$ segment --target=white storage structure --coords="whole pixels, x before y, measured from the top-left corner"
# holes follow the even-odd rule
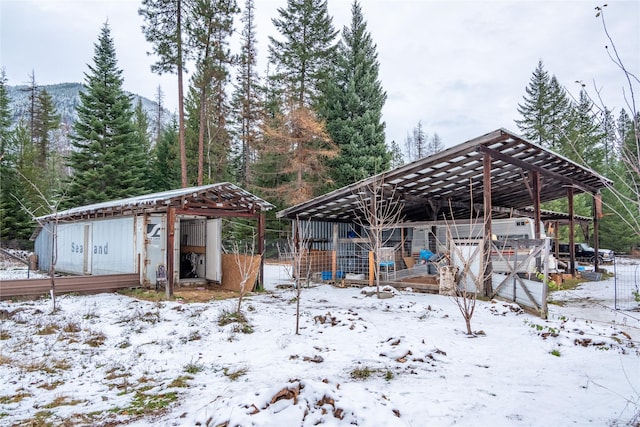
[[[38,269],[49,270],[54,256],[56,271],[65,273],[81,275],[101,275],[139,272],[141,285],[153,286],[160,282],[166,283],[171,290],[174,284],[190,282],[221,282],[222,230],[222,217],[239,217],[257,220],[258,237],[257,248],[260,254],[264,245],[264,213],[274,206],[229,182],[208,185],[175,190],[74,208],[38,218],[40,226],[34,234],[35,252],[38,257]]]

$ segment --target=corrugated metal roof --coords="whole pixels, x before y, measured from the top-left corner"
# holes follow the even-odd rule
[[[267,211],[273,208],[272,204],[231,183],[225,182],[195,187],[183,188],[122,199],[92,204],[73,208],[36,218],[41,221],[53,218],[60,220],[103,215],[118,215],[144,209],[157,210],[163,210],[170,206],[195,209],[215,207],[239,212],[258,211]]]
[[[528,176],[530,172],[538,172],[541,177],[540,200],[544,202],[566,197],[568,187],[573,188],[575,194],[586,192],[594,193],[612,184],[610,180],[587,168],[504,129],[500,129],[430,156],[333,191],[277,213],[278,218],[295,218],[331,221],[352,221],[360,215],[359,198],[377,182],[384,182],[385,191],[394,192],[403,206],[403,216],[406,221],[438,220],[452,215],[457,218],[469,218],[471,206],[477,211],[483,208],[483,160],[486,153],[491,156],[492,205],[499,211],[493,215],[499,218],[501,209],[506,217],[510,209],[523,209],[533,205]]]

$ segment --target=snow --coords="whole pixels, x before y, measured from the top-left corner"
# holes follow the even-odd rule
[[[277,285],[289,282],[283,266],[266,265],[266,292],[251,295],[242,302],[242,310],[253,328],[253,333],[238,332],[237,324],[217,325],[221,313],[234,311],[238,300],[212,301],[206,303],[148,302],[117,294],[62,295],[57,300],[60,309],[52,315],[50,300],[0,301],[0,425],[20,425],[43,419],[55,425],[113,425],[121,423],[133,426],[352,426],[457,426],[636,425],[640,420],[640,311],[613,311],[613,281],[587,282],[574,289],[552,293],[549,320],[544,320],[504,301],[478,301],[472,324],[476,337],[468,337],[459,311],[452,298],[402,290],[383,300],[357,289],[318,284],[301,290],[300,335],[295,334],[295,290]]]

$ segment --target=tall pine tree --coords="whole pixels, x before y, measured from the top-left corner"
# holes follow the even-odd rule
[[[158,141],[152,149],[150,177],[151,176],[150,190],[154,192],[158,192],[176,189],[180,187],[181,183],[179,147],[178,136],[178,123],[174,120],[172,123],[164,128]]]
[[[335,188],[342,187],[388,169],[390,164],[391,156],[385,142],[384,123],[382,119],[382,109],[386,100],[386,95],[379,79],[379,66],[376,49],[363,17],[362,10],[358,1],[353,1],[351,25],[343,28],[341,42],[338,46],[334,71],[328,83],[322,103],[322,114],[327,121],[327,129],[334,142],[340,148],[340,154],[329,162]]]
[[[560,85],[555,76],[550,76],[544,68],[543,62],[540,60],[525,91],[524,103],[518,105],[517,109],[523,118],[515,121],[523,135],[530,140],[546,148],[557,149],[564,144],[563,132],[567,124],[570,104],[565,91]]]
[[[25,199],[24,190],[25,186],[18,172],[18,165],[19,147],[16,142],[16,130],[11,130],[12,116],[6,83],[7,81],[4,69],[0,72],[0,240],[5,245],[10,241],[28,238],[31,231],[30,218],[18,202]]]
[[[151,70],[160,74],[176,72],[178,88],[178,113],[179,123],[178,132],[180,152],[181,181],[182,187],[188,186],[185,132],[184,97],[183,75],[184,71],[184,65],[189,55],[184,33],[184,21],[186,17],[186,10],[190,7],[189,0],[142,0],[142,7],[137,11],[143,18],[146,24],[141,27],[147,41],[153,45],[153,52],[159,59],[152,65]]]
[[[143,145],[137,137],[132,118],[133,114],[130,97],[122,89],[123,79],[121,70],[117,68],[116,54],[109,27],[106,22],[101,30],[98,41],[94,46],[93,65],[89,65],[89,72],[85,74],[85,81],[83,89],[80,93],[80,103],[77,109],[78,118],[74,125],[71,137],[74,149],[68,159],[68,164],[72,169],[72,176],[68,183],[65,206],[75,206],[139,195],[146,191],[146,156]]]
[[[271,36],[269,50],[270,61],[275,64],[277,72],[274,77],[282,84],[288,95],[296,101],[299,107],[304,106],[313,107],[326,81],[334,59],[336,47],[335,40],[338,32],[334,30],[332,19],[328,13],[327,0],[287,0],[287,8],[278,8],[279,17],[271,19],[277,31],[283,36],[284,40],[279,40]]]
[[[246,0],[241,20],[243,24],[241,36],[241,51],[239,57],[235,88],[233,99],[238,146],[236,151],[237,157],[235,174],[236,180],[242,188],[253,182],[252,165],[255,160],[255,153],[257,148],[259,125],[263,107],[261,99],[261,81],[256,69],[257,65],[257,37],[256,33],[254,0]]]

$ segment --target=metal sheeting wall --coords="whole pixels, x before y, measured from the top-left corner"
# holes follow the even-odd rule
[[[53,228],[52,224],[47,223],[43,228],[38,235],[34,243],[34,251],[38,258],[38,268],[43,271],[48,271],[51,266],[51,259],[53,240],[53,234],[52,232]]]
[[[92,222],[91,264],[91,273],[97,275],[123,273],[133,273],[137,272],[136,265],[134,223],[133,217],[127,217],[114,219],[95,221]]]
[[[75,274],[84,274],[90,265],[91,247],[91,230],[90,223],[84,222],[79,223],[59,224],[55,227],[56,233],[57,260],[55,267],[57,271]],[[51,251],[44,256],[51,259]],[[50,224],[52,231],[54,228],[53,224]],[[49,264],[47,268],[50,268],[50,262]],[[40,253],[38,257],[42,257]]]
[[[35,251],[38,256],[40,270],[47,270],[51,268],[51,259],[53,251],[53,232],[55,228],[57,250],[56,271],[74,274],[93,274],[98,275],[105,274],[132,273],[136,272],[136,250],[133,217],[113,219],[75,222],[55,225],[51,222],[45,226],[36,239]]]

